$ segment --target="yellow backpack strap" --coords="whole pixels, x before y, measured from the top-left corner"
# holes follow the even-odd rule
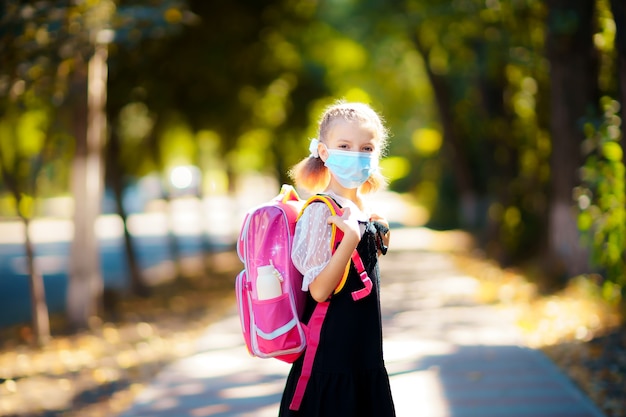
[[[326,204],[332,215],[342,216],[343,212],[340,206],[330,196],[318,194],[309,198],[305,203],[298,217],[299,220],[305,208],[309,206],[311,203],[320,202]],[[339,229],[333,223],[331,235],[330,244],[331,253],[335,252],[337,246],[343,235]],[[350,269],[350,262],[348,262],[343,275],[339,283],[333,293],[337,294],[345,285]]]

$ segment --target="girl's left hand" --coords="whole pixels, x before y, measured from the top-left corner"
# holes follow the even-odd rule
[[[383,217],[373,213],[370,217],[370,221],[375,222],[379,225],[376,226],[378,237],[377,241],[378,243],[378,255],[387,255],[387,249],[389,246],[389,237],[391,233],[389,230],[389,222]]]
[[[389,228],[389,224],[387,220],[383,217],[375,213],[372,213],[370,217],[370,221],[374,221],[378,222],[382,224],[386,227]]]
[[[383,226],[387,229],[387,233],[379,233],[380,238],[382,241],[382,247],[378,249],[379,254],[385,255],[389,246],[389,239],[391,232],[389,229],[389,222],[383,217],[375,213],[370,216],[370,221],[377,222]]]

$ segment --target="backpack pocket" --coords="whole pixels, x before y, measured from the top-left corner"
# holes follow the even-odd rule
[[[251,304],[255,321],[253,330],[254,334],[253,340],[254,348],[258,356],[265,357],[282,355],[301,352],[304,348],[306,344],[305,335],[293,302],[288,293],[286,293],[278,297],[266,300],[258,300],[252,299]]]
[[[249,352],[253,355],[250,324],[251,318],[249,282],[247,280],[247,274],[245,268],[237,275],[235,283],[236,291],[237,308],[241,326],[243,337]]]

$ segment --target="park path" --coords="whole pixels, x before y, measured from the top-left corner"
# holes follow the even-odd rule
[[[437,234],[421,228],[407,228],[394,232],[393,248],[381,261],[383,284],[381,288],[385,357],[398,417],[603,417],[602,413],[542,352],[525,347],[515,324],[515,311],[510,308],[482,304],[476,300],[479,284],[475,279],[460,272],[447,252],[439,250]],[[276,360],[263,360],[249,357],[242,342],[239,323],[234,306],[229,313],[209,328],[198,342],[197,353],[173,363],[165,368],[120,417],[275,417],[289,366]]]

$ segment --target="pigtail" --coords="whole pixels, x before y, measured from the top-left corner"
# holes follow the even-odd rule
[[[321,192],[326,188],[330,180],[330,174],[323,161],[318,157],[309,156],[302,160],[289,171],[289,175],[297,186],[302,188],[314,194]]]
[[[366,182],[361,185],[360,190],[364,194],[376,191],[383,188],[387,185],[387,178],[378,170],[370,176]]]

